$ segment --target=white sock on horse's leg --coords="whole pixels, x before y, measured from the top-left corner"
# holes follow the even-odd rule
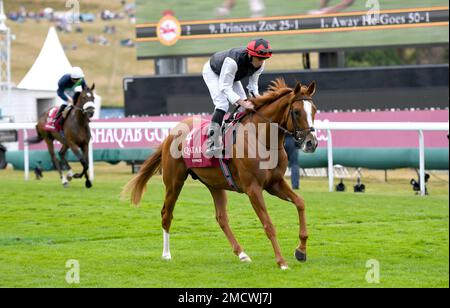
[[[239,254],[239,258],[241,262],[252,262],[251,258],[244,252],[242,252]]]
[[[69,182],[66,176],[63,174],[61,181],[62,181],[62,185],[66,186],[67,184],[68,186],[68,182]]]
[[[164,242],[162,258],[166,260],[171,260],[170,245],[170,234],[168,233],[163,229],[163,242]]]
[[[68,171],[66,176],[69,178],[72,178],[74,174],[72,170],[70,170]]]

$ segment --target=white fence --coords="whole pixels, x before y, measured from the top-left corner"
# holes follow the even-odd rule
[[[414,131],[418,132],[419,144],[420,172],[421,195],[425,196],[425,152],[424,131],[449,131],[449,122],[438,123],[404,122],[325,122],[317,121],[315,127],[320,130],[327,131],[328,167],[329,189],[330,192],[334,191],[333,156],[332,131]],[[139,129],[172,128],[176,126],[178,122],[99,122],[90,124],[91,129]],[[27,130],[35,128],[36,123],[0,123],[0,130],[23,130],[25,141],[28,137]],[[24,143],[24,158],[25,180],[29,180],[29,151],[28,144]],[[91,143],[89,152],[90,176],[93,181],[94,178],[93,148]]]

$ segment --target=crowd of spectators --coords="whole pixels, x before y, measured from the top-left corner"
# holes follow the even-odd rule
[[[93,22],[98,19],[105,22],[128,19],[132,25],[136,22],[135,11],[136,13],[135,4],[122,0],[122,11],[116,12],[106,9],[96,14],[90,13],[81,13],[74,15],[72,11],[56,11],[52,8],[45,8],[38,12],[29,11],[28,12],[24,5],[19,7],[18,11],[8,12],[7,16],[10,21],[21,23],[25,23],[29,21],[42,22],[46,21],[54,24],[58,31],[64,33],[84,33],[83,24]],[[89,44],[97,44],[103,46],[109,46],[110,42],[106,36],[109,35],[115,35],[117,30],[115,25],[105,24],[102,34],[89,34],[86,39]],[[134,47],[134,42],[128,38],[121,41],[121,46],[128,47]],[[76,50],[77,46],[66,46],[67,49]]]
[[[57,22],[63,19],[73,19],[73,13],[71,10],[63,11],[56,11],[52,8],[48,7],[36,12],[27,10],[25,6],[21,6],[17,11],[8,12],[7,16],[9,20],[20,23],[24,23],[28,20]],[[135,13],[136,9],[134,3],[129,3],[124,0],[122,2],[122,11],[116,12],[106,9],[97,14],[87,13],[81,13],[76,17],[79,22],[92,22],[99,18],[104,21],[111,20],[120,20],[128,18],[133,24],[135,21]]]

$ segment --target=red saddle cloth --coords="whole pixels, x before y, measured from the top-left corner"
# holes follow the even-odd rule
[[[45,130],[53,132],[58,132],[62,130],[62,128],[59,123],[56,123],[56,117],[59,107],[55,106],[50,109],[47,114],[47,121],[44,127],[46,129]]]
[[[207,135],[210,122],[209,120],[201,120],[200,125],[194,125],[194,127],[186,138],[186,142],[183,145],[182,151],[184,160],[187,168],[210,168],[219,167],[219,162],[217,158],[208,158],[204,156],[206,148],[206,144],[208,137]]]
[[[214,157],[212,158],[205,157],[206,145],[208,138],[208,129],[211,121],[202,119],[200,123],[194,126],[189,135],[187,136],[186,141],[183,145],[183,157],[187,168],[213,168],[220,167],[220,163],[219,159]],[[225,149],[233,145],[234,141],[236,125],[243,117],[245,112],[237,115],[232,122],[226,125],[222,142]],[[231,157],[223,157],[222,160],[226,165]]]

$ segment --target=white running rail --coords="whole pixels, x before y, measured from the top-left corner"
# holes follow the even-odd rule
[[[336,122],[316,121],[315,128],[320,130],[327,131],[328,167],[329,189],[330,192],[334,191],[333,156],[332,131],[415,131],[418,133],[419,143],[420,173],[421,195],[425,197],[425,152],[424,131],[449,131],[449,122]],[[176,126],[179,122],[94,122],[90,124],[91,129],[153,129],[158,128],[163,129],[172,128]],[[25,141],[28,137],[27,130],[35,128],[36,123],[0,123],[0,131],[5,130],[23,130]],[[29,180],[29,148],[27,143],[24,143],[24,158],[25,180]],[[92,180],[94,177],[93,148],[91,142],[89,153],[90,175]]]

